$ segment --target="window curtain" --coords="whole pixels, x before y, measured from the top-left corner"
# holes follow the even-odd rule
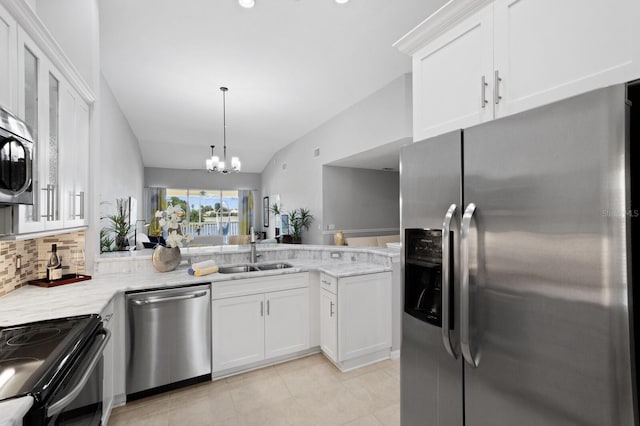
[[[255,218],[254,201],[255,195],[253,190],[238,190],[239,206],[239,235],[249,235],[251,226],[254,226],[254,216]]]
[[[155,217],[155,212],[158,210],[164,210],[166,207],[166,188],[154,187],[145,188],[146,195],[145,199],[144,218],[149,224],[148,233],[149,236],[158,236],[162,234],[162,230],[159,225],[158,221]]]

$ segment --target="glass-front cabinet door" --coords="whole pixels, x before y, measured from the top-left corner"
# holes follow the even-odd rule
[[[60,98],[60,136],[63,143],[61,148],[60,167],[64,172],[62,176],[62,216],[65,229],[87,225],[86,207],[88,179],[89,112],[89,107],[74,89],[67,83],[63,81]]]
[[[46,57],[25,32],[19,29],[18,34],[18,111],[32,132],[34,139],[33,187],[34,205],[20,205],[18,209],[18,233],[34,232],[61,228],[63,224],[61,213],[61,190],[59,157],[60,85],[61,77],[50,63]]]

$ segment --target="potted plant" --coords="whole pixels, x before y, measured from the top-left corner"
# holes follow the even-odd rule
[[[184,210],[178,205],[170,205],[163,211],[156,211],[155,216],[158,220],[158,225],[162,228],[167,228],[167,236],[165,239],[165,245],[157,245],[152,256],[152,262],[154,266],[158,271],[163,272],[171,271],[177,267],[181,259],[180,245],[184,242],[190,242],[193,237],[189,234],[183,235],[180,229],[180,224],[185,214]]]
[[[295,244],[301,244],[301,235],[303,230],[308,230],[310,225],[313,221],[313,217],[310,213],[308,209],[300,208],[289,211],[289,215],[288,219],[289,223],[289,228],[291,232],[292,237],[291,242]]]
[[[274,217],[274,222],[275,236],[278,237],[280,232],[279,224],[280,222],[280,207],[277,202],[274,202],[271,206],[269,210],[270,212]]]
[[[114,234],[115,250],[118,251],[126,250],[128,243],[127,236],[132,227],[129,222],[128,199],[120,198],[122,199],[116,199],[116,214],[110,215],[106,217],[109,222],[109,225],[106,229]]]

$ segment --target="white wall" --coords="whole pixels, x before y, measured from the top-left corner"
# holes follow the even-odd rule
[[[217,173],[207,173],[204,169],[204,156],[203,158],[203,170],[168,169],[148,167],[144,169],[144,187],[151,187],[180,188],[206,189],[221,189],[226,190],[249,189],[261,189],[261,178],[260,174],[254,173],[235,173],[224,175]]]
[[[323,166],[323,217],[325,228],[344,231],[347,238],[355,236],[394,234],[399,233],[399,172],[344,167]],[[324,244],[333,244],[333,230],[325,232],[324,239]]]
[[[135,197],[138,202],[138,219],[142,218],[142,209],[144,181],[144,166],[138,140],[121,110],[106,80],[101,78],[101,98],[100,102],[101,114],[101,140],[99,152],[100,172],[98,179],[98,202],[108,202],[115,207],[115,199],[120,198]]]
[[[98,0],[30,0],[29,5],[36,5],[36,12],[79,72],[96,93],[99,89],[100,80],[99,41],[99,19]]]
[[[323,188],[322,179],[322,166],[333,161],[412,136],[411,107],[411,74],[400,77],[362,101],[339,114],[319,127],[276,153],[262,172],[262,196],[279,194],[284,212],[301,207],[309,208],[315,219],[309,232],[303,232],[303,243],[323,244],[322,230],[327,228],[323,219],[322,192],[331,189]],[[320,157],[313,157],[314,148],[320,148]]]

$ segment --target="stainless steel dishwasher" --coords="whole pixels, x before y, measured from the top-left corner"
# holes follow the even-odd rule
[[[126,381],[127,401],[151,394],[211,378],[211,309],[209,285],[202,285],[149,291],[127,292]]]

